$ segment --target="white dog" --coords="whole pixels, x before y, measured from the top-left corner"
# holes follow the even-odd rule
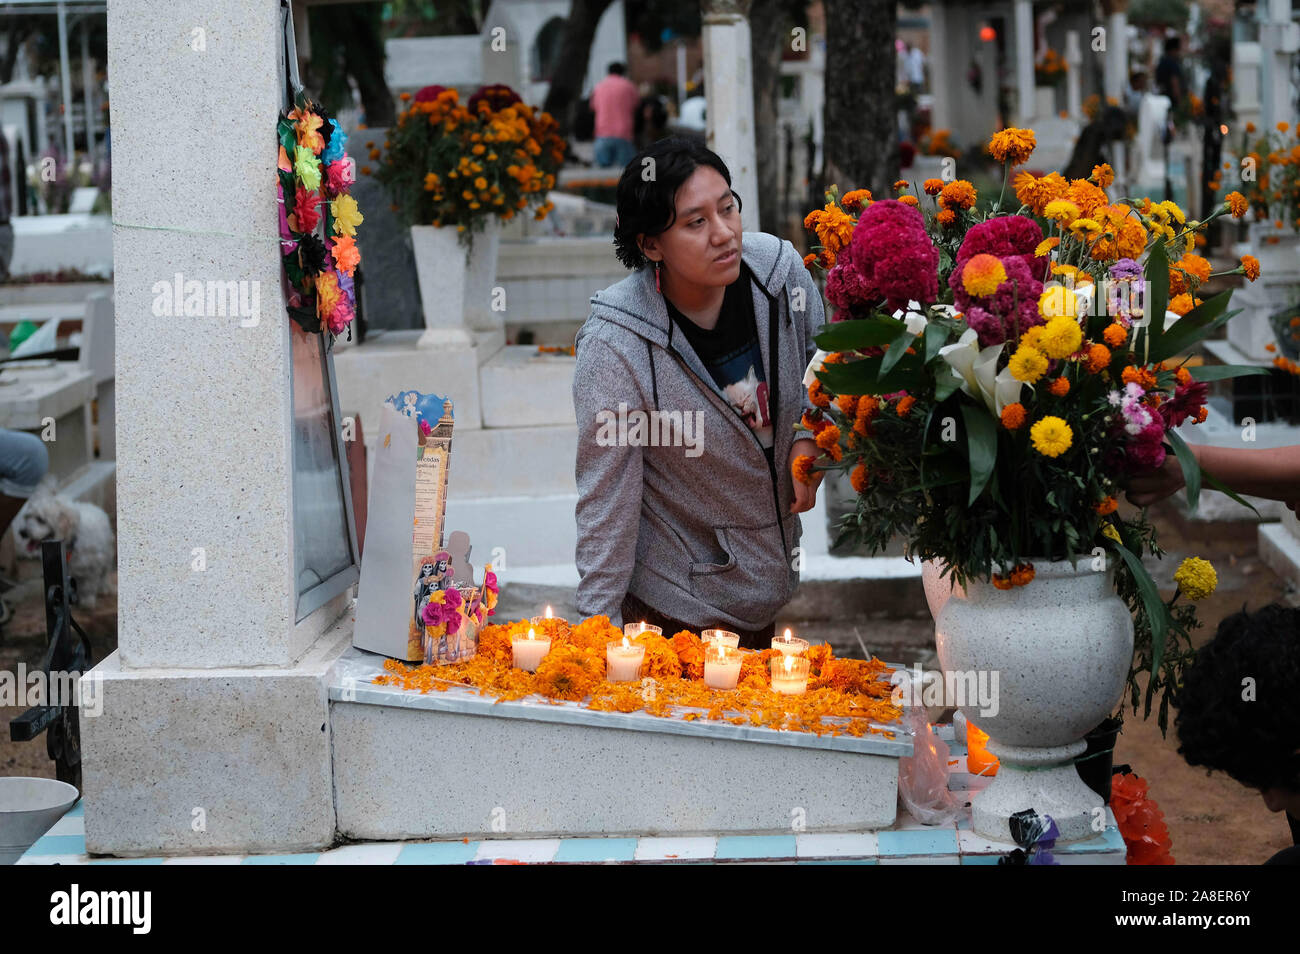
[[[112,589],[108,577],[114,567],[116,554],[115,540],[109,519],[104,510],[90,503],[77,501],[56,493],[51,485],[42,483],[26,502],[14,520],[15,551],[20,558],[40,559],[41,541],[48,539],[60,539],[64,542],[69,564],[69,575],[75,579],[78,605],[93,609],[99,594],[108,592]]]

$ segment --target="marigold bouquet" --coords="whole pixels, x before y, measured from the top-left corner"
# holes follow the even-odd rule
[[[546,197],[563,162],[567,146],[553,117],[528,105],[508,86],[497,84],[481,88],[462,105],[456,90],[437,86],[426,87],[414,95],[402,93],[402,100],[408,102],[381,148],[367,141],[370,160],[381,160],[374,176],[388,188],[396,210],[408,224],[455,227],[467,241],[493,215],[506,222],[521,210],[533,205],[535,219],[542,219],[554,206]]]
[[[1249,179],[1243,174],[1242,189],[1257,221],[1271,221],[1275,229],[1300,228],[1300,125],[1293,130],[1287,122],[1279,122],[1275,129],[1252,141],[1248,138],[1255,133],[1254,124],[1248,124],[1242,136],[1240,151],[1243,160],[1250,160],[1254,175]]]
[[[1180,357],[1227,321],[1229,293],[1198,297],[1212,274],[1209,262],[1194,253],[1197,233],[1215,216],[1246,214],[1246,199],[1236,192],[1204,222],[1190,222],[1173,202],[1112,200],[1110,166],[1097,166],[1087,180],[1012,172],[1036,147],[1032,130],[1006,129],[994,136],[987,149],[1005,167],[1001,196],[984,212],[969,181],[894,183],[899,197],[875,200],[867,190],[828,191],[826,206],[805,218],[820,242],[804,262],[827,269],[825,297],[836,310],[805,380],[816,411],[802,420],[823,453],[794,462],[795,479],[808,480],[813,470],[845,470],[859,498],[840,539],[855,538],[877,552],[901,536],[910,556],[938,560],[960,584],[978,578],[1004,589],[1032,582],[1035,562],[1112,555],[1119,594],[1133,593],[1139,643],[1147,633],[1148,694],[1177,683],[1177,672],[1161,672],[1166,638],[1184,638],[1195,616],[1162,601],[1141,556],[1158,552],[1150,525],[1118,515],[1116,501],[1128,477],[1160,467],[1170,452],[1181,462],[1193,507],[1203,479],[1176,427],[1205,419],[1208,382],[1261,369],[1203,366]],[[1257,277],[1259,264],[1249,257],[1228,273]]]

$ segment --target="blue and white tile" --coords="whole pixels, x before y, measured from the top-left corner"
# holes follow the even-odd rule
[[[552,861],[560,847],[560,839],[535,839],[521,840],[499,839],[482,841],[475,856],[474,861],[505,860],[526,863],[546,863]]]
[[[480,845],[479,841],[455,842],[405,843],[395,861],[395,865],[444,865],[457,864],[462,865],[474,860],[477,856]]]
[[[956,865],[960,863],[957,855],[953,854],[933,855],[880,856],[878,863],[882,865]]]
[[[319,865],[392,865],[402,848],[402,843],[393,843],[371,843],[350,845],[327,851],[321,853],[317,861]]]
[[[656,861],[709,860],[713,859],[717,843],[717,837],[704,836],[700,837],[651,837],[639,839],[635,857],[636,861]]]
[[[921,830],[885,830],[877,833],[880,857],[927,855],[949,855],[956,857],[958,851],[955,827]]]
[[[741,836],[718,836],[714,860],[763,859],[793,859],[796,854],[796,835]]]
[[[556,863],[607,863],[630,862],[635,859],[637,847],[637,838],[573,838],[563,840],[552,861]]]
[[[168,865],[241,865],[246,855],[215,855],[213,856],[178,856],[168,857],[163,860],[163,864]]]
[[[797,857],[801,859],[806,858],[839,858],[843,857],[872,858],[878,854],[878,842],[876,833],[872,832],[862,833],[803,833],[796,836]]]

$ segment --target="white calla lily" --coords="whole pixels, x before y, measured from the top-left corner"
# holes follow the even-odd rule
[[[1003,349],[1003,344],[980,349],[977,334],[973,329],[967,329],[957,343],[940,348],[939,354],[950,366],[953,372],[962,382],[960,389],[965,393],[981,401],[995,416],[999,416],[1005,406],[1018,400],[1023,383],[1011,377],[1009,367],[997,372],[997,364]]]
[[[802,382],[805,387],[810,387],[816,380],[816,372],[820,370],[823,362],[830,353],[819,348],[809,363],[804,374]]]
[[[973,371],[974,364],[979,355],[978,335],[975,330],[967,328],[957,342],[940,348],[939,354],[949,365],[954,375],[962,380],[961,389],[970,396],[978,396],[978,390]]]
[[[915,336],[923,333],[927,324],[927,320],[918,301],[909,301],[907,310],[899,309],[893,313],[893,317],[904,322],[909,333]]]
[[[1087,316],[1092,314],[1096,291],[1096,286],[1092,282],[1073,288],[1076,304],[1075,316],[1082,323],[1086,321]]]

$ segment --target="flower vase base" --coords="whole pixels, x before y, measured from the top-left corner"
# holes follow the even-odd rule
[[[1014,843],[1010,828],[1010,816],[1029,808],[1053,818],[1060,833],[1057,844],[1094,838],[1103,832],[1098,826],[1105,821],[1105,804],[1080,778],[1072,760],[1087,749],[1083,740],[1062,746],[1042,747],[1009,746],[990,739],[987,749],[1000,760],[998,773],[991,783],[972,800],[972,827],[975,832],[991,840]]]

